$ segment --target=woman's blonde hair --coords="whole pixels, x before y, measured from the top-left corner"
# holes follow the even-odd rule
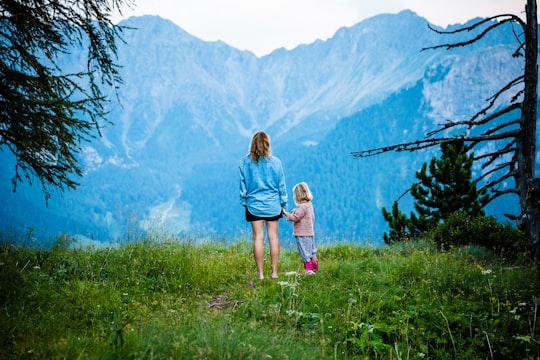
[[[306,182],[302,182],[297,184],[293,187],[294,200],[296,204],[297,204],[310,201],[314,198]]]
[[[249,152],[249,156],[253,161],[258,162],[261,157],[271,157],[271,153],[270,138],[265,132],[261,131],[254,134],[251,141]]]

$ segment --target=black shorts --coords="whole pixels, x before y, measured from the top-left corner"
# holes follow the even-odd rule
[[[276,221],[283,217],[281,213],[279,215],[267,217],[261,217],[254,215],[250,213],[247,207],[245,207],[245,217],[247,222],[257,221],[259,220],[272,221]]]

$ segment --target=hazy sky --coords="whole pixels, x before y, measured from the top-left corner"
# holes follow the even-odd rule
[[[249,50],[260,56],[265,55],[280,47],[291,49],[300,44],[310,43],[318,39],[325,40],[333,36],[338,29],[344,26],[349,27],[369,17],[383,13],[396,13],[407,8],[434,24],[445,27],[449,24],[463,23],[475,17],[486,17],[499,14],[510,13],[520,15],[523,19],[526,0],[226,0],[134,0],[136,5],[134,9],[123,9],[124,18],[134,15],[153,14],[171,20],[191,34],[203,40],[212,41],[221,40],[234,47],[243,50]]]

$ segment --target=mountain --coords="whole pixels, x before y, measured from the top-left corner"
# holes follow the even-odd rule
[[[261,58],[247,51],[240,51],[220,41],[207,43],[191,35],[169,21],[153,16],[133,17],[121,24],[132,29],[125,33],[125,43],[119,44],[119,61],[124,81],[117,96],[111,96],[110,123],[103,124],[102,137],[84,145],[80,156],[86,172],[78,189],[54,196],[46,206],[39,189],[21,183],[12,193],[13,159],[7,152],[0,152],[2,200],[7,205],[0,212],[0,227],[26,232],[39,243],[61,232],[104,242],[133,238],[143,233],[165,233],[216,237],[226,240],[250,235],[238,200],[237,164],[247,151],[251,135],[262,129],[271,135],[273,153],[282,160],[286,172],[291,209],[293,205],[291,189],[296,182],[308,181],[314,194],[317,234],[319,242],[347,240],[380,243],[386,226],[381,214],[382,207],[388,207],[415,181],[414,172],[438,152],[434,149],[409,154],[395,153],[364,159],[353,158],[350,152],[418,139],[445,120],[466,118],[485,106],[485,100],[522,70],[521,60],[511,57],[517,45],[510,26],[499,29],[477,44],[453,50],[421,50],[427,47],[463,39],[465,35],[443,36],[429,29],[427,21],[409,10],[395,14],[378,15],[349,28],[342,28],[330,39],[299,46],[292,50],[279,49]],[[489,210],[495,214],[517,208],[517,197],[508,196]],[[85,57],[75,50],[65,61],[67,68],[78,67]],[[279,231],[286,244],[291,238],[292,226],[283,220]],[[403,200],[404,211],[412,205]]]

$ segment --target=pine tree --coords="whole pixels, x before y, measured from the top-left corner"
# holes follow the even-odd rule
[[[442,48],[455,49],[473,44],[483,39],[493,31],[509,24],[513,26],[513,33],[517,42],[516,50],[513,55],[524,59],[523,73],[508,82],[487,100],[487,105],[467,120],[449,119],[436,129],[427,132],[425,138],[409,142],[353,152],[354,156],[360,157],[371,156],[392,151],[414,151],[442,144],[450,140],[449,134],[455,135],[454,130],[461,132],[460,136],[470,149],[490,141],[492,150],[479,156],[476,160],[483,159],[486,163],[481,167],[488,170],[481,174],[480,178],[494,174],[493,164],[497,174],[491,181],[485,183],[484,187],[490,190],[488,202],[507,194],[518,194],[521,210],[519,214],[504,214],[509,218],[515,220],[520,230],[524,231],[535,249],[535,262],[540,265],[540,178],[536,177],[535,166],[536,162],[538,81],[538,33],[537,0],[526,0],[524,20],[518,14],[501,14],[478,20],[469,25],[444,31],[432,29],[438,33],[447,35],[472,34],[470,38],[428,47],[424,50]],[[510,101],[501,107],[499,101],[505,94]],[[515,187],[499,185],[513,178]],[[513,116],[519,111],[521,112],[518,119]],[[477,129],[481,132],[472,131]]]
[[[403,213],[399,210],[397,201],[395,201],[392,206],[391,212],[388,212],[384,207],[382,211],[384,219],[388,222],[390,229],[389,233],[384,233],[383,236],[384,241],[386,244],[390,244],[394,242],[401,241],[405,240],[414,235],[414,229],[411,224],[411,220]]]
[[[417,182],[411,186],[410,191],[414,199],[414,211],[408,217],[399,211],[397,201],[393,204],[391,214],[383,207],[383,216],[388,223],[391,229],[389,234],[384,234],[385,243],[400,241],[405,237],[414,237],[433,229],[439,224],[450,217],[450,215],[458,211],[471,216],[484,215],[482,208],[487,201],[488,197],[485,193],[485,189],[478,191],[472,179],[473,154],[467,154],[463,140],[455,139],[455,140],[441,144],[441,159],[433,158],[429,164],[424,164],[416,174]]]
[[[116,42],[121,38],[123,28],[112,23],[112,12],[119,12],[122,6],[132,4],[132,0],[75,0],[43,1],[0,0],[0,150],[8,149],[14,155],[16,162],[12,181],[15,191],[17,183],[25,179],[31,183],[37,179],[48,198],[50,186],[57,189],[75,188],[78,184],[72,175],[83,176],[77,155],[81,148],[81,141],[89,141],[99,133],[100,121],[105,121],[107,100],[103,93],[104,89],[115,89],[122,81],[118,71],[119,67],[115,62],[117,54]],[[82,50],[87,59],[86,66],[68,74],[61,65],[60,58],[70,53],[75,49]]]

